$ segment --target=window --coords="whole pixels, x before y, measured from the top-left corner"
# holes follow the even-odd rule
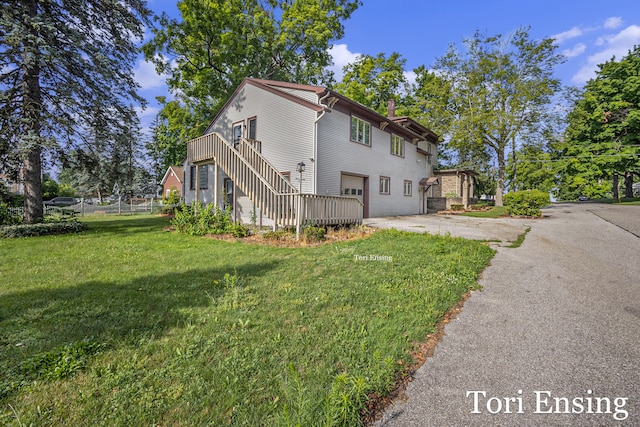
[[[234,185],[232,180],[226,177],[223,182],[224,194],[224,198],[223,209],[233,209],[234,193]]]
[[[411,196],[412,194],[412,181],[408,180],[404,180],[404,195],[407,196]]]
[[[253,140],[257,139],[256,138],[256,117],[254,117],[248,119],[248,139]]]
[[[233,127],[233,144],[234,148],[237,148],[241,140],[242,136],[242,131],[243,125],[241,121],[240,123],[234,124]]]
[[[199,168],[199,189],[207,189],[208,187],[208,169],[207,165],[200,165]]]
[[[196,184],[196,166],[190,166],[190,174],[189,172],[190,180],[190,187],[189,185],[190,190],[195,190]]]
[[[391,153],[394,155],[401,156],[399,157],[404,157],[404,147],[405,143],[404,138],[394,134],[391,134]]]
[[[428,164],[431,164],[432,162],[432,150],[431,145],[429,142],[427,145],[427,153],[428,151],[427,160]]]
[[[386,177],[382,176],[380,178],[380,194],[390,194],[390,177]]]
[[[360,143],[369,146],[371,143],[370,137],[371,131],[371,125],[367,122],[360,119],[352,116],[351,119],[351,133],[350,138],[352,141]]]

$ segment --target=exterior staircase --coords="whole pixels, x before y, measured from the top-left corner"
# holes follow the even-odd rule
[[[251,141],[243,138],[235,147],[230,144],[217,133],[211,133],[189,141],[187,159],[188,163],[195,164],[216,163],[241,191],[248,196],[262,213],[274,221],[274,228],[299,226],[305,223],[320,225],[362,224],[363,206],[359,199],[351,197],[308,194],[300,193],[260,152],[255,141]]]

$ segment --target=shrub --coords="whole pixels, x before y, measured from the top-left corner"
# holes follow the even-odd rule
[[[287,240],[287,238],[291,236],[291,233],[286,230],[278,230],[276,231],[268,231],[262,234],[263,239],[273,241],[280,241]]]
[[[169,205],[175,205],[180,203],[180,196],[177,189],[175,187],[171,187],[170,189],[169,196],[165,198],[163,198],[163,203]]]
[[[249,234],[249,228],[246,226],[240,223],[236,223],[231,225],[229,230],[234,237],[243,238],[243,237],[247,237]]]
[[[21,217],[18,215],[14,215],[9,212],[9,204],[2,202],[0,202],[0,225],[8,225],[19,224],[21,221]]]
[[[451,210],[454,211],[463,211],[464,209],[464,204],[452,204],[451,206]]]
[[[0,237],[6,238],[25,237],[72,233],[80,232],[87,229],[87,224],[75,221],[69,222],[44,223],[34,224],[23,224],[10,226],[0,227]]]
[[[228,232],[233,232],[233,223],[231,220],[229,210],[222,210],[218,207],[211,204],[204,206],[201,202],[197,201],[189,205],[183,204],[175,208],[175,216],[172,221],[173,227],[179,232],[191,235],[220,234]]]
[[[304,228],[303,233],[303,240],[308,242],[315,241],[320,241],[325,239],[326,231],[324,227],[313,226],[309,226]]]
[[[541,216],[541,208],[549,204],[550,202],[550,198],[548,193],[537,190],[524,190],[506,194],[503,200],[506,213],[513,216]]]

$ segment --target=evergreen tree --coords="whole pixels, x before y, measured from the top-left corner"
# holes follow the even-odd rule
[[[143,37],[143,25],[148,24],[149,11],[144,0],[3,0],[0,15],[0,122],[0,155],[13,169],[19,164],[23,171],[25,192],[25,222],[36,222],[43,216],[41,171],[43,154],[61,148],[68,150],[85,124],[98,119],[106,122],[119,121],[126,116],[130,101],[144,103],[136,93],[137,85],[134,80],[132,69],[137,53],[135,42]],[[97,105],[105,107],[97,110]]]

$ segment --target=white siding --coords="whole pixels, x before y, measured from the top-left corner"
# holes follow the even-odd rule
[[[248,118],[256,117],[256,139],[262,142],[262,154],[281,172],[287,171],[291,173],[291,183],[298,187],[298,174],[295,169],[298,162],[305,162],[306,168],[303,177],[303,192],[309,193],[313,192],[315,171],[315,163],[310,160],[314,157],[313,151],[314,141],[314,122],[318,114],[309,108],[277,95],[251,85],[247,84],[228,105],[227,110],[222,113],[210,127],[212,132],[219,132],[227,141],[232,142],[232,125],[242,120],[246,128]]]
[[[324,115],[318,124],[318,194],[340,195],[341,172],[368,176],[368,195],[369,209],[368,213],[370,217],[393,215],[416,214],[420,212],[419,181],[423,178],[430,176],[431,171],[423,155],[418,154],[414,145],[405,140],[404,158],[391,154],[391,135],[389,131],[381,131],[376,123],[371,123],[371,147],[350,141],[350,115],[334,110]],[[379,194],[379,176],[390,176],[390,195]],[[412,181],[412,196],[404,196],[404,180]]]

